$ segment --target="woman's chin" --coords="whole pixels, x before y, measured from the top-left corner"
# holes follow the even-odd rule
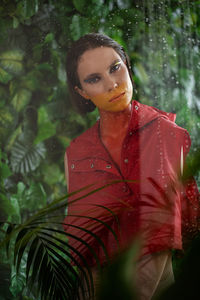
[[[106,111],[113,112],[122,112],[129,108],[129,107],[131,103],[131,101],[124,102],[126,101],[120,102],[120,100],[117,104],[116,102],[115,105],[113,105],[107,108]]]

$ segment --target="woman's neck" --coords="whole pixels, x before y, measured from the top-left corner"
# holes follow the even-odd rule
[[[131,117],[131,104],[129,104],[129,105],[124,111],[118,112],[113,112],[103,111],[99,110],[100,118],[100,133],[102,140],[109,138],[112,139],[119,138],[120,136],[124,136],[127,131],[129,123],[129,121]]]

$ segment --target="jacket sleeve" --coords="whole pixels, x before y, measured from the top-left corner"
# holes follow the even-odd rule
[[[191,141],[187,131],[173,123],[162,118],[151,124],[151,132],[156,132],[147,139],[146,137],[141,141],[143,151],[143,155],[141,161],[141,171],[143,176],[140,184],[141,192],[141,220],[142,232],[144,232],[144,239],[147,244],[149,252],[159,251],[163,249],[182,249],[187,242],[188,238],[193,236],[199,231],[199,218],[200,214],[199,203],[199,193],[195,182],[193,178],[189,178],[184,183],[181,179],[181,174],[185,164],[185,160],[190,148]],[[148,162],[144,159],[148,157]]]
[[[182,208],[182,232],[183,244],[183,248],[187,247],[187,246],[194,237],[200,230],[200,193],[199,193],[197,185],[193,176],[189,175],[189,171],[191,171],[187,169],[187,162],[186,164],[185,162],[183,171],[184,175],[184,179],[182,181],[182,190],[181,194],[182,194],[181,200]],[[183,157],[183,161],[185,161],[186,155],[188,154],[189,150],[191,144],[189,135],[186,131],[185,134],[182,144]]]

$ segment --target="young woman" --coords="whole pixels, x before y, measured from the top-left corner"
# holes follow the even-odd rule
[[[175,115],[171,113],[166,113],[157,109],[132,100],[133,86],[130,66],[128,57],[121,46],[109,37],[102,34],[91,33],[82,37],[72,45],[67,57],[67,74],[68,84],[72,100],[82,113],[98,108],[100,117],[94,126],[72,141],[65,154],[65,167],[68,189],[68,193],[87,187],[68,199],[71,201],[80,197],[80,200],[72,202],[68,209],[68,215],[65,220],[65,230],[77,238],[69,238],[69,245],[82,252],[82,258],[74,252],[73,257],[82,264],[85,259],[94,268],[96,261],[92,251],[96,253],[102,264],[106,262],[105,253],[98,239],[99,236],[112,258],[117,252],[117,242],[111,230],[116,233],[121,249],[128,247],[139,236],[141,243],[141,250],[137,266],[137,283],[140,299],[151,299],[159,289],[173,282],[171,255],[171,249],[182,249],[183,234],[191,229],[195,232],[198,226],[197,221],[199,210],[196,184],[192,180],[186,187],[181,185],[179,177],[183,167],[183,163],[190,147],[190,139],[187,131],[174,123]],[[80,239],[84,240],[86,244],[81,243]],[[92,231],[92,236],[87,230]],[[91,192],[96,189],[95,193]]]

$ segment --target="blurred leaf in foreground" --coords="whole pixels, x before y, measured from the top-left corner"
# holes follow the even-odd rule
[[[130,300],[137,299],[137,292],[136,288],[135,277],[136,273],[135,272],[136,268],[135,268],[140,246],[140,241],[136,239],[132,245],[126,250],[119,255],[113,262],[106,266],[102,273],[100,277],[100,282],[97,288],[97,300],[108,300],[112,299],[119,300],[125,300],[123,299]]]

